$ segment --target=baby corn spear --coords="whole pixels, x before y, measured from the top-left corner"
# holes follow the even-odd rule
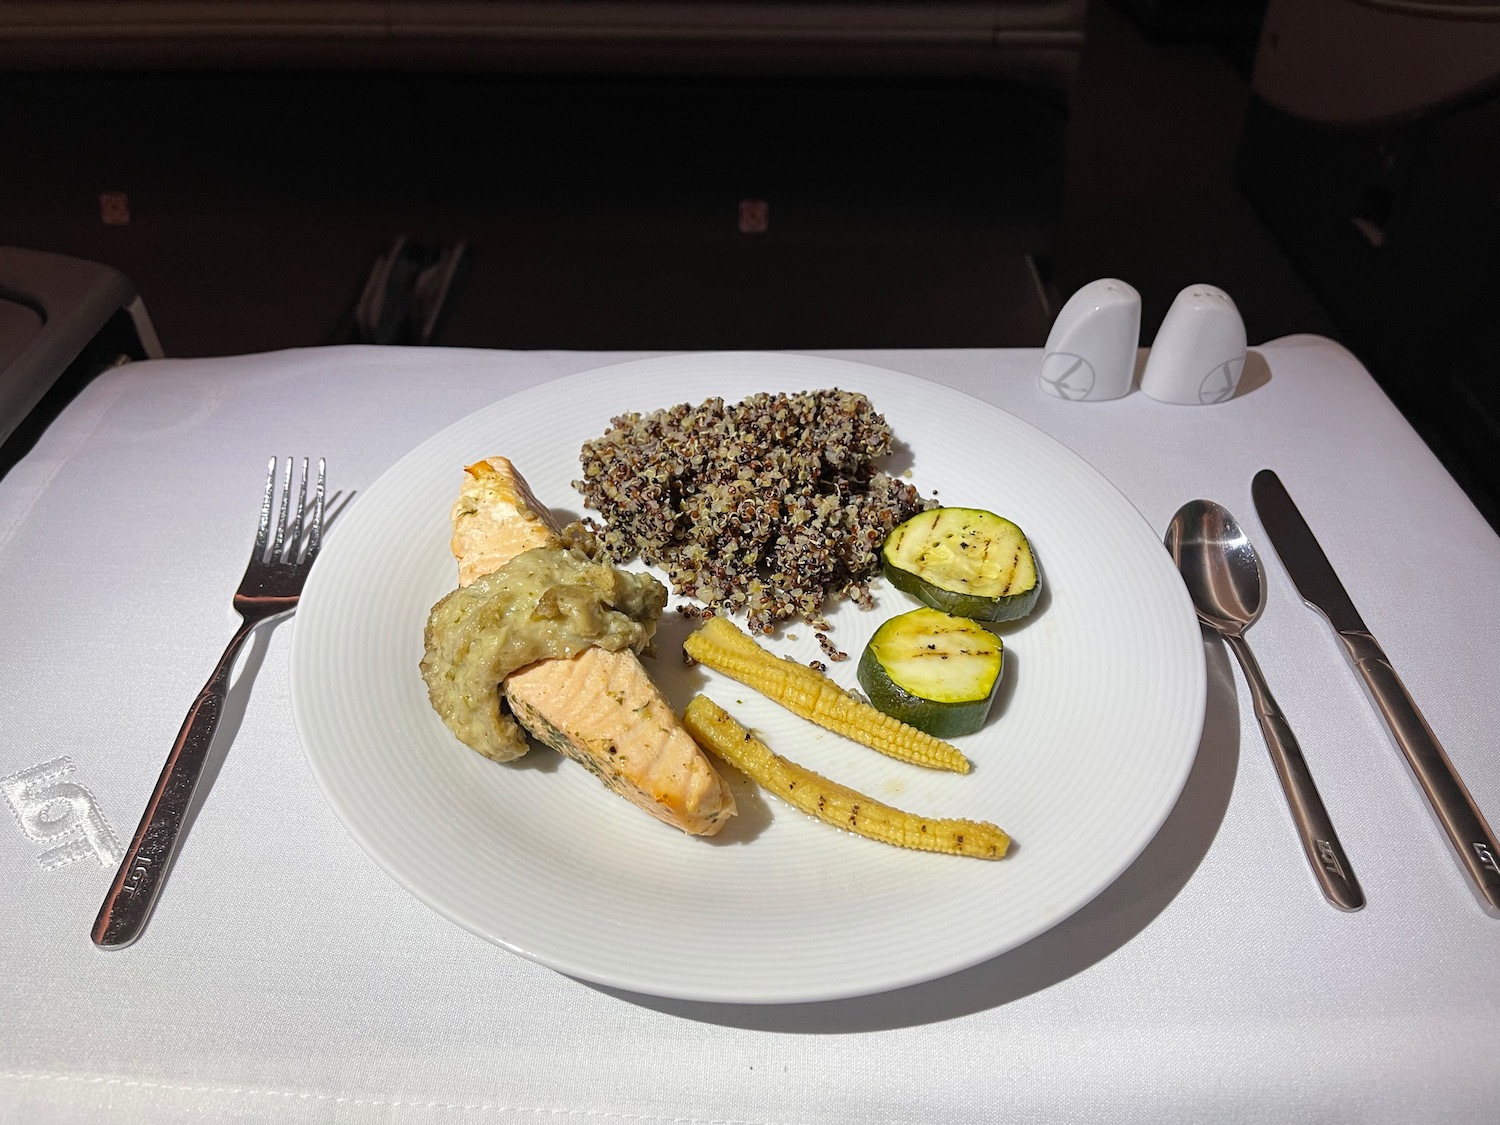
[[[927,767],[967,774],[971,763],[956,747],[906,724],[851,696],[827,676],[809,667],[773,655],[723,617],[714,617],[685,639],[684,650],[689,657],[752,688],[796,714],[891,757]]]
[[[706,750],[743,771],[761,787],[828,824],[885,844],[927,851],[997,860],[1007,854],[1009,836],[992,824],[964,819],[919,817],[884,804],[830,780],[771,751],[708,697],[699,695],[690,700],[683,717],[683,726]]]

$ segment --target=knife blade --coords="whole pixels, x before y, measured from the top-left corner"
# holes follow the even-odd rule
[[[1370,698],[1386,722],[1411,771],[1448,838],[1484,911],[1500,918],[1500,845],[1431,729],[1380,646],[1363,621],[1312,532],[1274,471],[1267,469],[1255,474],[1251,494],[1265,531],[1304,600],[1324,615],[1334,630],[1352,666],[1359,673]]]

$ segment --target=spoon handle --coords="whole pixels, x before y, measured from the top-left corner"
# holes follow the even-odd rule
[[[1242,636],[1228,635],[1227,639],[1244,672],[1263,734],[1305,852],[1322,891],[1332,905],[1344,911],[1360,910],[1365,904],[1364,896],[1326,810],[1292,729],[1280,711],[1248,644]]]

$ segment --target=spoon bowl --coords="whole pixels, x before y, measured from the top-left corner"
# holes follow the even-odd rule
[[[1223,635],[1240,635],[1259,615],[1264,603],[1265,584],[1257,552],[1229,510],[1210,500],[1193,500],[1182,506],[1173,518],[1164,540],[1186,585],[1199,618]]]

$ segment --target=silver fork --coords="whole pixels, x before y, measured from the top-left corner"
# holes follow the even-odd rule
[[[146,923],[171,864],[225,705],[229,676],[242,645],[258,624],[294,611],[321,541],[325,487],[325,462],[320,457],[310,513],[308,509],[309,462],[305,458],[294,512],[291,508],[294,459],[287,458],[279,511],[273,534],[272,524],[277,478],[275,458],[271,458],[253,553],[232,603],[242,620],[213,672],[188,711],[127,852],[100,909],[91,934],[95,945],[111,949],[133,943]]]

